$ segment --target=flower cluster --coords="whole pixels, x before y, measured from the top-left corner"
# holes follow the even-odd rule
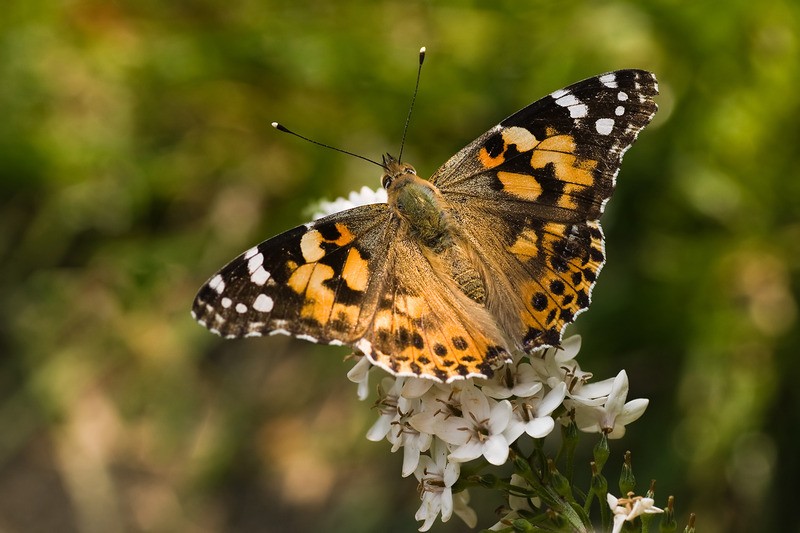
[[[414,518],[423,522],[420,531],[427,531],[438,517],[447,522],[454,513],[472,528],[477,524],[476,512],[469,507],[469,490],[453,490],[460,476],[462,463],[481,458],[493,465],[502,465],[508,460],[510,447],[526,435],[537,440],[550,434],[558,423],[566,425],[574,422],[581,431],[601,433],[611,439],[622,437],[628,424],[641,416],[649,403],[646,399],[627,401],[628,379],[624,369],[616,377],[591,383],[592,374],[581,370],[575,358],[580,348],[581,337],[573,336],[563,341],[561,347],[538,350],[530,354],[516,353],[512,362],[499,369],[491,380],[470,379],[444,384],[421,378],[384,376],[379,383],[377,405],[380,416],[366,436],[373,441],[388,440],[393,453],[403,448],[402,476],[414,474],[419,481],[422,503]],[[348,197],[320,203],[315,218],[365,204],[386,202],[386,191],[380,188],[376,191],[364,187]],[[357,355],[358,361],[348,374],[349,379],[358,384],[358,395],[361,400],[368,398],[372,365],[366,357]],[[511,496],[509,500],[511,510],[501,523],[506,523],[520,512],[539,505],[537,499]],[[516,475],[511,477],[511,485],[525,488],[525,480]],[[632,512],[615,520],[631,519],[637,514]],[[622,511],[615,511],[615,518],[623,515]]]
[[[470,379],[443,384],[427,379],[408,377],[382,377],[376,404],[381,414],[366,436],[375,442],[385,438],[391,443],[393,452],[403,449],[402,476],[415,475],[420,482],[422,504],[415,517],[424,522],[419,531],[427,531],[439,515],[445,522],[455,513],[473,528],[476,522],[475,512],[468,506],[469,497],[467,489],[454,494],[452,489],[459,477],[462,463],[483,457],[489,464],[502,465],[508,460],[510,446],[524,435],[539,439],[551,434],[557,422],[566,424],[574,420],[579,429],[588,432],[601,432],[612,438],[622,437],[626,425],[640,417],[649,403],[644,399],[627,401],[628,379],[624,369],[614,378],[594,383],[590,383],[591,374],[581,370],[575,358],[582,343],[578,335],[565,340],[560,348],[541,349],[530,354],[516,353],[513,361],[497,371],[491,380]],[[348,374],[349,379],[358,384],[359,397],[363,399],[367,396],[371,364],[363,355]]]

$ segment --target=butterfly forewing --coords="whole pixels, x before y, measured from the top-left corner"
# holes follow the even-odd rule
[[[331,343],[352,343],[361,338],[371,321],[378,294],[382,287],[382,274],[391,235],[390,214],[387,204],[371,204],[335,214],[293,229],[266,241],[237,257],[208,281],[199,291],[193,306],[193,314],[199,322],[223,337],[257,336],[278,333],[290,334],[316,342]]]

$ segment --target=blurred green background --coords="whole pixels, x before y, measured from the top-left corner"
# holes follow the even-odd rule
[[[657,503],[674,493],[682,520],[693,510],[702,532],[797,531],[800,521],[793,506],[800,465],[800,416],[798,300],[800,296],[800,41],[800,3],[779,1],[493,2],[151,1],[10,1],[0,23],[0,532],[254,531],[413,531],[418,503],[415,480],[399,478],[401,458],[363,436],[377,413],[357,400],[339,349],[278,338],[223,342],[193,322],[188,313],[195,291],[218,267],[253,244],[307,220],[309,202],[378,184],[379,171],[365,163],[279,134],[269,126],[276,119],[317,139],[375,158],[398,149],[421,44],[429,51],[405,157],[428,176],[455,151],[512,112],[564,85],[614,68],[638,67],[655,71],[660,81],[659,114],[628,155],[604,220],[609,259],[595,291],[593,307],[571,329],[584,335],[580,364],[601,379],[627,368],[633,397],[651,398],[650,409],[613,448],[608,472],[613,490],[622,452],[630,448],[642,492],[650,478],[658,478]],[[473,490],[484,528],[494,523],[495,494]],[[435,531],[463,531],[456,517]]]

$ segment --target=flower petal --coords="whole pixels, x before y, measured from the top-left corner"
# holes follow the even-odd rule
[[[492,435],[502,433],[507,427],[511,419],[513,408],[512,404],[507,400],[503,400],[491,407],[488,426]]]
[[[525,432],[530,436],[534,438],[542,438],[551,433],[555,426],[555,422],[551,417],[547,416],[534,419],[525,424]]]
[[[497,465],[501,465],[505,463],[509,454],[509,447],[508,442],[502,434],[490,436],[488,439],[483,445],[483,455],[490,464]]]
[[[536,412],[537,416],[545,416],[549,415],[562,404],[566,395],[566,383],[561,382],[549,392],[544,397],[536,408]]]
[[[416,471],[420,458],[420,450],[417,446],[411,445],[407,445],[403,447],[404,454],[404,458],[401,471],[401,477],[407,477]]]
[[[391,424],[393,417],[386,415],[379,416],[379,418],[368,431],[366,437],[369,440],[375,442],[382,440],[389,432],[391,428]]]
[[[420,398],[433,386],[434,382],[430,379],[414,378],[408,378],[401,390],[400,395],[405,398],[410,399]]]
[[[626,403],[617,419],[618,423],[626,425],[640,418],[649,404],[649,399],[635,399]]]
[[[490,417],[490,407],[487,396],[479,389],[473,385],[464,387],[461,393],[461,398],[462,410],[465,418],[469,419],[468,412],[477,420],[483,420]]]
[[[454,511],[456,515],[463,520],[468,527],[475,528],[478,522],[475,510],[468,506],[470,498],[469,492],[466,489],[454,495],[453,494],[454,506]]]
[[[518,416],[514,416],[503,433],[508,443],[512,443],[516,441],[525,431],[526,427],[526,423]]]
[[[483,445],[476,441],[472,441],[457,447],[449,454],[448,459],[455,462],[466,462],[480,457],[483,453]]]

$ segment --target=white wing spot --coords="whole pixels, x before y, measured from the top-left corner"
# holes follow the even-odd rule
[[[628,99],[629,98],[627,93],[620,91],[617,96],[618,100],[621,101],[627,101]]]
[[[258,253],[258,247],[256,246],[257,247],[253,247],[245,252],[244,257],[245,260],[248,260],[256,254]]]
[[[617,106],[615,110],[616,117],[617,116],[621,116],[624,114],[625,110],[626,109],[622,106]]]
[[[571,118],[585,118],[588,114],[588,107],[584,104],[577,104],[579,105],[570,106],[569,109]]]
[[[263,268],[263,266],[259,266],[255,271],[251,273],[251,281],[259,286],[263,286],[270,277],[270,273]]]
[[[296,338],[314,343],[318,343],[319,342],[317,338],[310,335],[304,334],[299,334],[295,336],[297,337]]]
[[[225,283],[221,275],[218,274],[212,278],[208,284],[209,287],[214,290],[219,294],[222,294],[225,288]]]
[[[238,313],[245,313],[247,310],[248,309],[246,305],[241,303],[237,303],[239,304],[236,304],[235,309]]]
[[[562,107],[568,108],[570,113],[571,118],[583,118],[587,116],[588,112],[588,107],[575,96],[567,91],[561,90],[551,94],[556,100],[556,104]]]
[[[582,102],[576,97],[570,93],[565,93],[565,95],[557,99],[556,102],[559,106],[564,107],[568,107],[574,105],[580,104]]]
[[[291,335],[293,334],[289,331],[285,329],[281,328],[276,328],[269,332],[270,337],[271,336],[280,334],[283,335]]]
[[[610,118],[601,118],[596,121],[595,126],[597,132],[601,135],[609,135],[613,128],[614,124],[614,120]]]
[[[251,257],[248,262],[248,271],[252,274],[259,268],[263,265],[264,258],[263,254],[259,253]]]
[[[230,298],[226,297],[225,297],[221,299],[221,304],[223,308],[228,308],[232,305],[232,301]]]
[[[273,299],[265,294],[261,293],[263,294],[259,294],[252,305],[253,309],[266,313],[271,311],[274,305]]]
[[[608,88],[616,88],[618,87],[615,74],[614,73],[610,73],[599,77],[599,81]]]

